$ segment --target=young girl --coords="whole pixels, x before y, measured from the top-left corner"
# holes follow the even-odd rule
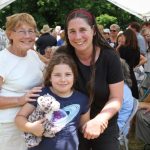
[[[44,84],[45,86],[40,94],[41,95],[49,94],[56,98],[57,101],[60,102],[60,108],[69,107],[70,111],[68,115],[69,118],[71,114],[72,115],[74,116],[72,120],[66,124],[66,126],[52,138],[43,137],[42,140],[39,145],[28,149],[31,150],[78,150],[78,142],[77,129],[78,127],[83,125],[89,118],[88,98],[83,94],[73,89],[73,85],[75,82],[77,75],[77,69],[75,64],[73,60],[65,54],[61,53],[59,54],[55,54],[52,58],[48,66],[46,71]],[[33,103],[28,103],[25,105],[23,107],[19,112],[16,117],[16,123],[19,128],[25,132],[29,132],[37,136],[42,136],[42,134],[44,130],[42,125],[43,119],[35,122],[31,123],[27,121],[28,116],[32,113],[35,108],[37,104],[36,100],[33,105]],[[74,109],[74,104],[78,105],[79,110],[75,108]]]

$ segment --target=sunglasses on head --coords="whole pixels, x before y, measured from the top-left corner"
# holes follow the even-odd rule
[[[116,30],[110,30],[110,32],[116,32]]]

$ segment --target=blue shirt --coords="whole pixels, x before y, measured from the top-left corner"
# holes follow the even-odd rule
[[[121,129],[125,124],[131,113],[133,108],[133,103],[134,97],[133,99],[132,93],[130,89],[126,83],[124,85],[124,90],[123,101],[122,106],[119,112],[118,119],[118,123],[117,121],[120,131]],[[129,125],[126,131],[126,135],[128,133],[129,127]]]
[[[38,146],[31,148],[27,149],[30,150],[78,150],[78,143],[79,145],[77,131],[79,123],[80,117],[83,114],[87,112],[89,108],[88,105],[88,97],[81,93],[82,92],[74,91],[73,93],[70,97],[66,97],[66,98],[55,95],[49,88],[50,87],[44,87],[40,95],[50,94],[51,95],[59,102],[60,102],[60,108],[66,110],[66,112],[71,119],[62,130],[55,135],[55,137],[51,138],[43,137],[42,140]],[[38,102],[34,102],[35,107],[37,103]]]

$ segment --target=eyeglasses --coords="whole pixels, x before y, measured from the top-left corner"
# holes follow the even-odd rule
[[[15,31],[18,35],[23,36],[27,35],[27,34],[31,36],[35,35],[35,31],[31,30],[16,30],[18,31],[14,30],[14,33]]]
[[[116,32],[116,30],[110,30],[110,32]]]

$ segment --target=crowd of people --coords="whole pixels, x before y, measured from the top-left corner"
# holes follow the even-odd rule
[[[6,28],[5,32],[10,43],[0,51],[0,149],[7,150],[92,150],[120,150],[119,138],[119,130],[123,127],[131,113],[133,108],[133,100],[139,100],[139,108],[136,115],[136,136],[146,144],[150,144],[150,95],[149,91],[150,87],[150,24],[145,23],[141,26],[138,22],[131,22],[123,32],[118,24],[112,24],[109,29],[97,24],[95,18],[92,13],[84,9],[75,9],[68,14],[65,21],[64,29],[57,25],[53,30],[47,23],[37,34],[37,26],[33,17],[27,13],[20,13],[7,17],[6,22]],[[43,125],[46,117],[34,122],[29,122],[28,117],[38,106],[37,97],[50,94],[60,103],[59,119],[64,121],[64,127],[53,137],[45,137],[43,134],[45,129]],[[27,147],[24,137],[24,133],[30,133],[36,136],[42,137],[42,141],[37,146],[31,147]],[[144,90],[148,91],[147,95],[139,96],[139,85],[144,82],[141,80],[145,80]],[[143,72],[146,78],[138,80],[136,73],[142,66]],[[126,136],[129,132],[130,124],[126,131]],[[52,122],[54,129],[59,127]]]

